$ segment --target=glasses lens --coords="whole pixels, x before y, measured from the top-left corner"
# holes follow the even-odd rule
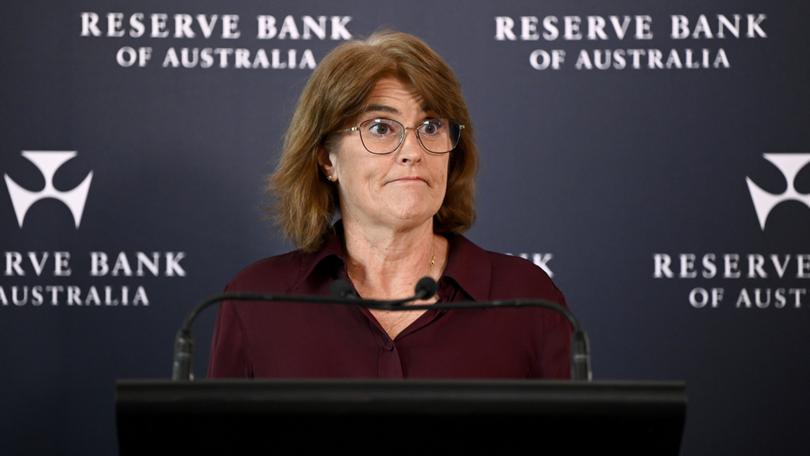
[[[404,127],[400,123],[393,120],[380,118],[367,120],[360,124],[360,130],[361,139],[364,145],[369,152],[377,154],[386,154],[394,151],[399,145]]]
[[[419,138],[423,146],[429,151],[435,153],[447,153],[454,149],[459,141],[461,128],[458,123],[449,120],[444,118],[426,119],[417,129]]]

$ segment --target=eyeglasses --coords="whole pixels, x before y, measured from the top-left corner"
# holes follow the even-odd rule
[[[442,154],[450,152],[457,146],[461,132],[466,126],[447,119],[439,118],[432,118],[424,120],[417,127],[406,127],[401,123],[395,120],[384,118],[374,118],[365,121],[356,126],[340,131],[347,132],[359,131],[361,140],[364,146],[370,153],[380,155],[389,154],[397,150],[404,141],[406,134],[406,130],[415,130],[416,137],[423,148],[429,152],[436,154]]]

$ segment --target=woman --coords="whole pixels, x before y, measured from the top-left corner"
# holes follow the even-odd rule
[[[474,221],[474,177],[478,162],[470,119],[455,74],[437,54],[418,38],[404,33],[386,32],[340,45],[322,60],[304,88],[286,135],[280,163],[268,182],[277,203],[274,212],[282,229],[300,249],[253,263],[238,274],[225,290],[293,294],[329,294],[330,286],[337,279],[349,280],[360,297],[370,299],[398,299],[413,295],[415,282],[428,274],[440,284],[436,296],[413,304],[515,298],[542,298],[566,305],[562,293],[540,268],[523,259],[483,250],[461,235]],[[209,365],[209,377],[538,378],[569,378],[569,323],[552,312],[537,308],[390,311],[370,310],[359,306],[248,302],[224,302],[219,309]]]

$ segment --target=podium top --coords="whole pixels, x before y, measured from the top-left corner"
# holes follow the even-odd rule
[[[116,384],[117,423],[120,454],[153,454],[157,441],[164,450],[203,454],[227,454],[295,448],[301,451],[351,451],[355,454],[375,454],[393,444],[401,451],[435,451],[487,450],[510,453],[533,448],[576,448],[575,454],[620,452],[624,455],[678,455],[687,406],[684,382],[637,381],[597,381],[589,382],[536,380],[311,379],[230,380],[219,379],[198,381],[122,380]]]
[[[275,379],[261,380],[239,379],[217,379],[194,381],[141,380],[119,380],[116,388],[119,407],[193,407],[258,410],[272,404],[274,413],[299,412],[301,407],[325,413],[333,410],[345,413],[353,411],[384,412],[388,414],[411,413],[450,414],[468,410],[490,413],[531,414],[540,411],[544,413],[604,413],[615,414],[621,412],[635,414],[647,411],[685,413],[686,389],[684,381],[598,381],[586,382],[539,380],[433,379]]]

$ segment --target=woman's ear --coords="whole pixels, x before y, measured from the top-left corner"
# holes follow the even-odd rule
[[[333,182],[337,182],[337,178],[334,165],[333,165],[328,152],[323,146],[319,147],[317,152],[318,162],[319,166],[327,179]]]

